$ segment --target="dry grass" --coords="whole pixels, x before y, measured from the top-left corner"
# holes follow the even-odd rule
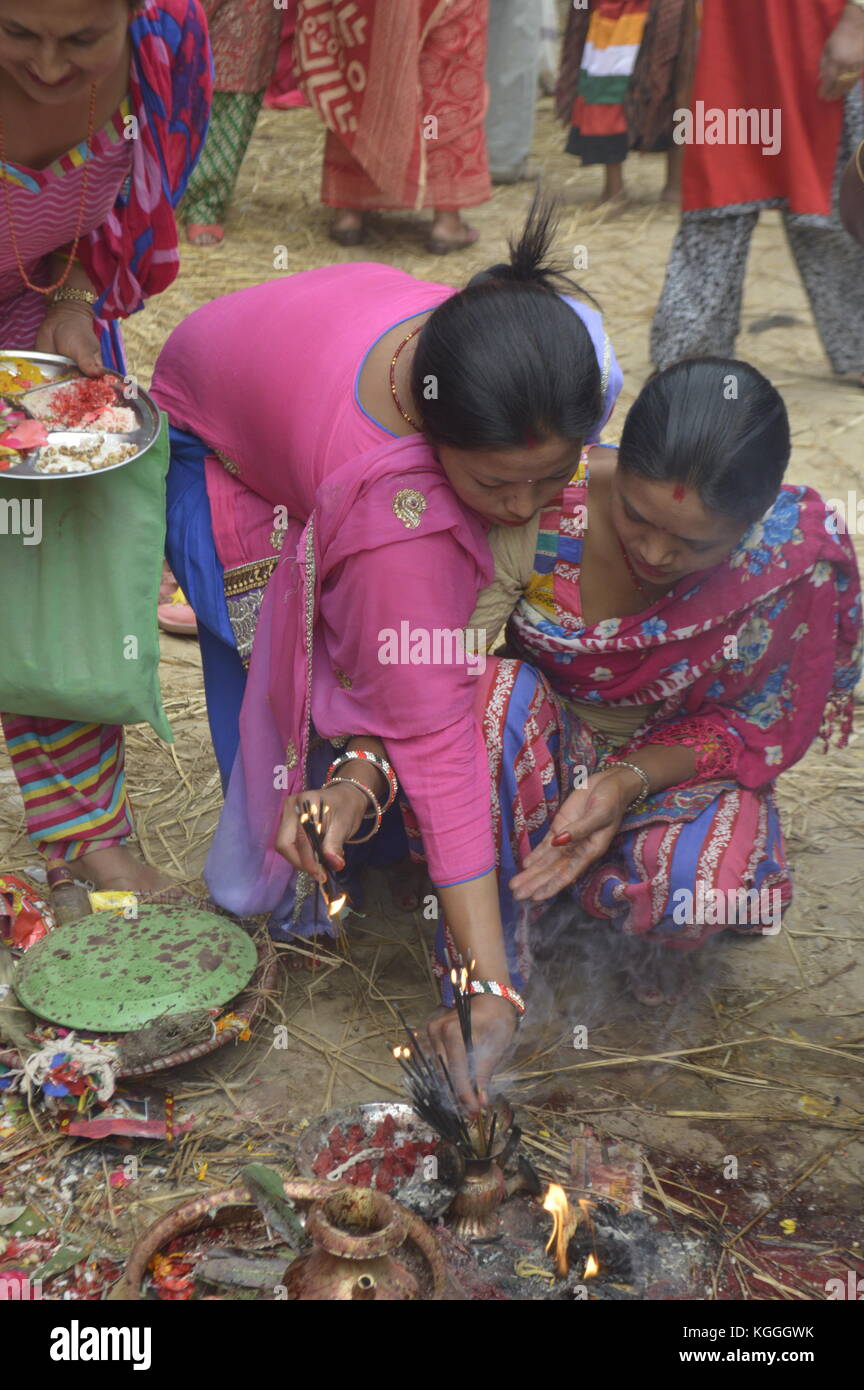
[[[716,1281],[733,1239],[742,1296],[801,1298],[794,1280],[765,1261],[747,1230],[729,1228],[719,1205],[692,1190],[678,1168],[696,1153],[713,1163],[725,1153],[761,1154],[772,1203],[821,1181],[822,1200],[846,1207],[850,1185],[860,1181],[861,964],[862,762],[859,733],[848,749],[824,759],[813,752],[780,780],[779,797],[798,894],[783,934],[759,946],[730,946],[715,978],[670,1015],[611,1011],[592,1032],[592,1050],[576,1058],[558,1019],[521,1051],[505,1082],[530,1119],[526,1143],[546,1176],[561,1180],[572,1126],[585,1121],[609,1135],[642,1141],[653,1154],[648,1200],[659,1210],[702,1223],[719,1239]],[[66,1227],[89,1231],[91,1244],[120,1250],[171,1202],[231,1182],[250,1155],[288,1169],[295,1125],[336,1105],[401,1093],[387,1043],[393,1036],[393,997],[419,1022],[434,998],[427,963],[430,924],[396,913],[376,878],[365,920],[352,926],[349,949],[285,947],[286,962],[323,968],[286,970],[269,1018],[252,1041],[171,1075],[179,1106],[195,1110],[196,1128],[173,1147],[139,1143],[146,1173],[140,1185],[111,1193],[101,1163],[83,1182]],[[129,366],[146,380],[165,337],[188,312],[216,295],[273,277],[276,248],[286,248],[289,272],[350,259],[386,260],[424,278],[456,284],[502,255],[530,200],[530,187],[503,188],[470,218],[483,234],[477,248],[446,259],[422,251],[422,216],[385,214],[373,221],[373,240],[358,251],[342,251],[326,238],[327,211],[318,204],[322,134],[312,113],[266,113],[258,123],[222,248],[185,250],[179,281],[127,326]],[[836,497],[860,485],[864,396],[831,378],[776,215],[768,214],[755,232],[739,350],[781,387],[789,405],[796,443],[791,476]],[[599,172],[581,170],[562,151],[562,137],[543,101],[534,150],[563,200],[560,246],[586,245],[590,261],[583,282],[600,300],[626,382],[614,427],[649,371],[648,332],[677,219],[653,200],[663,181],[659,158],[634,159],[626,170],[635,200],[617,217],[594,206]],[[148,855],[196,886],[222,798],[207,729],[197,646],[163,637],[163,683],[177,744],[170,750],[144,728],[129,731],[129,781],[142,846]],[[72,1153],[88,1150],[26,1120],[5,1146],[0,1180],[13,1177],[38,1202],[40,1175],[51,1187]],[[12,870],[34,862],[8,763],[0,790],[2,864]],[[796,316],[798,325],[753,336],[745,330],[753,320],[778,311]],[[263,334],[239,349],[252,352],[279,351]],[[270,1026],[286,1026],[292,1046],[280,1052]],[[568,1096],[565,1115],[544,1103],[551,1091]]]

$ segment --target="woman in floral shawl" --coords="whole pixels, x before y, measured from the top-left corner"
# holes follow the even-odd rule
[[[779,486],[789,455],[789,424],[780,395],[754,368],[736,360],[696,359],[677,363],[648,383],[627,416],[618,452],[599,446],[586,452],[576,478],[528,531],[492,537],[497,581],[481,597],[470,624],[495,632],[507,617],[507,657],[491,661],[477,702],[491,766],[502,914],[513,982],[525,981],[530,967],[530,932],[540,908],[519,911],[523,902],[542,903],[566,888],[586,916],[615,922],[625,935],[687,952],[725,926],[773,934],[793,888],[772,788],[779,774],[799,760],[819,733],[845,741],[851,728],[853,689],[861,664],[861,602],[854,550],[817,493],[804,486]],[[632,974],[644,1003],[663,998],[637,953]],[[447,931],[442,928],[438,945],[439,972],[446,967]]]

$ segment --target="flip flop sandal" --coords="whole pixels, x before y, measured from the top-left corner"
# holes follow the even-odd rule
[[[343,247],[352,247],[362,244],[366,239],[366,227],[347,227],[341,228],[331,224],[329,231],[329,238]]]
[[[196,616],[178,585],[169,601],[157,606],[157,618],[159,626],[162,630],[171,635],[197,637],[198,633]]]
[[[465,240],[456,240],[431,236],[425,241],[425,248],[429,254],[446,255],[451,253],[468,249],[476,244],[479,239],[479,233],[475,232],[473,236]]]
[[[223,226],[219,224],[186,224],[186,238],[190,244],[201,247],[216,246],[223,242],[225,234]],[[202,237],[208,238],[202,241]]]

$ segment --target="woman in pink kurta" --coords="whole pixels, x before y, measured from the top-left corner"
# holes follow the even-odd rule
[[[493,522],[524,523],[578,463],[579,440],[597,437],[621,384],[599,314],[555,293],[539,262],[545,230],[534,219],[514,260],[458,293],[379,264],[353,264],[313,271],[233,294],[199,309],[174,331],[157,363],[152,390],[172,423],[168,556],[199,617],[211,726],[229,791],[205,875],[216,900],[241,913],[265,911],[291,930],[322,927],[304,896],[309,890],[277,848],[283,804],[304,787],[319,785],[337,746],[354,737],[380,735],[420,826],[433,882],[457,895],[454,932],[472,936],[471,895],[495,880],[488,769],[473,706],[478,682],[467,661],[385,656],[382,637],[403,625],[433,635],[465,628],[477,595],[494,574],[485,534]],[[502,974],[497,963],[484,966],[479,928],[469,943],[482,968]],[[364,403],[380,384],[384,394],[374,416]],[[392,356],[398,405],[394,411],[387,384]],[[417,413],[422,401],[423,432],[399,422]],[[510,481],[486,486],[488,472]]]

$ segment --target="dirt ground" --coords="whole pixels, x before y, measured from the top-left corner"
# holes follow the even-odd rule
[[[583,944],[567,979],[536,977],[530,1019],[500,1083],[512,1100],[525,1109],[532,1155],[551,1173],[561,1170],[562,1143],[578,1120],[647,1145],[653,1164],[648,1190],[668,1207],[687,1185],[722,1195],[741,1223],[764,1211],[759,1228],[766,1237],[794,1239],[779,1221],[797,1221],[795,1240],[835,1241],[853,1257],[860,1254],[862,1071],[864,1011],[862,832],[864,787],[860,727],[845,752],[812,753],[780,780],[779,795],[797,890],[781,934],[754,942],[722,940],[698,962],[681,1001],[652,1011],[630,1001],[618,981],[614,956],[605,940]],[[401,1096],[399,1076],[388,1051],[396,1036],[391,1001],[419,1021],[435,1000],[427,956],[433,923],[395,909],[387,882],[379,873],[372,877],[366,918],[351,926],[348,949],[322,953],[327,966],[313,974],[296,948],[282,948],[285,968],[269,1014],[252,1038],[162,1078],[197,1121],[171,1159],[152,1146],[153,1181],[116,1194],[104,1238],[121,1248],[173,1200],[229,1184],[245,1150],[285,1165],[296,1125],[342,1104]],[[264,113],[244,166],[224,246],[203,251],[184,247],[182,272],[176,284],[127,326],[129,368],[147,382],[160,344],[185,314],[214,295],[274,277],[280,247],[289,272],[344,259],[376,259],[455,285],[501,256],[531,197],[530,185],[502,188],[469,218],[482,234],[478,246],[458,256],[432,259],[422,248],[421,215],[381,215],[368,246],[347,252],[330,243],[317,195],[322,135],[311,112]],[[664,177],[661,158],[633,158],[626,168],[632,201],[615,217],[596,206],[600,174],[567,157],[547,98],[540,102],[535,147],[547,187],[562,194],[561,247],[587,246],[588,266],[579,277],[600,302],[625,378],[624,394],[606,436],[610,440],[649,370],[648,332],[678,214],[655,201]],[[861,487],[864,393],[832,379],[776,214],[767,214],[754,235],[738,350],[779,385],[791,411],[795,445],[790,476],[837,497]],[[162,636],[162,679],[176,742],[172,752],[147,729],[129,731],[128,778],[142,845],[156,862],[193,882],[201,870],[221,799],[207,729],[197,644]],[[34,863],[11,770],[5,757],[0,768],[0,862],[11,871]],[[278,352],[262,326],[261,338],[238,351]],[[573,1025],[588,1027],[588,1049],[573,1049]],[[788,315],[787,326],[754,331],[770,315]],[[729,1155],[737,1158],[738,1181],[721,1177]],[[777,1297],[764,1283],[750,1286],[752,1297]]]

